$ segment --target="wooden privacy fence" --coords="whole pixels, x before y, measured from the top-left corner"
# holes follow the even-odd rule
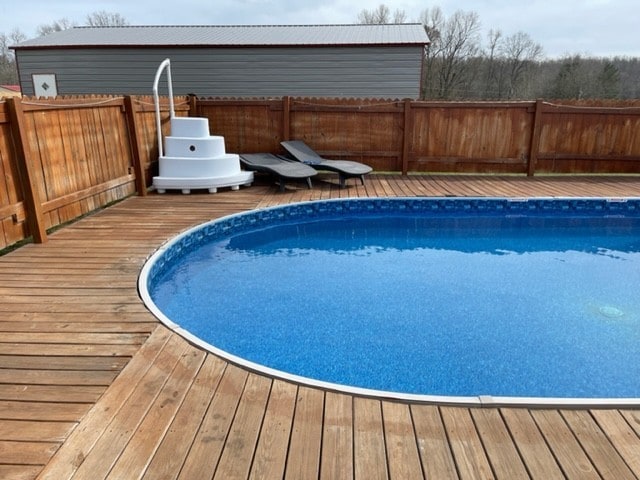
[[[195,105],[195,115],[208,117],[215,133],[224,136],[228,151],[284,153],[278,142],[290,139],[302,139],[323,155],[366,162],[379,171],[422,172],[513,173],[533,175],[537,173],[640,173],[640,102],[626,102],[608,106],[558,105],[541,101],[513,102],[442,102],[377,100],[307,99],[285,97],[281,99],[198,99]]]
[[[151,167],[157,160],[157,140],[152,97],[60,97],[52,100],[17,98],[0,102],[0,249],[32,236],[37,243],[46,241],[47,230],[137,192],[144,194],[151,181]],[[183,115],[188,114],[189,104],[187,97],[176,98],[176,113]],[[166,126],[167,110],[165,105],[163,114]]]
[[[640,102],[584,105],[557,105],[545,102],[427,102],[407,100],[282,98],[278,99],[201,99],[194,97],[175,97],[177,115],[203,116],[210,119],[211,134],[224,135],[227,151],[240,153],[261,152],[282,153],[281,140],[301,139],[325,156],[363,161],[379,171],[410,172],[510,173],[533,175],[537,173],[588,173],[603,174],[640,173]],[[37,242],[45,241],[49,229],[132,194],[146,194],[157,168],[157,140],[152,97],[138,96],[92,96],[49,99],[8,99],[0,104],[0,249],[30,236]],[[168,129],[167,98],[162,98],[163,128]]]

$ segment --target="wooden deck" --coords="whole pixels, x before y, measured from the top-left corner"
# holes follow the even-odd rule
[[[640,410],[588,409],[470,408],[383,401],[305,387],[251,373],[196,348],[160,325],[141,303],[136,290],[137,274],[148,255],[169,237],[197,223],[230,213],[293,201],[352,196],[640,196],[640,177],[591,177],[557,178],[418,176],[410,177],[371,175],[366,185],[339,189],[328,183],[316,181],[313,189],[289,189],[283,193],[267,183],[238,191],[204,194],[133,197],[55,232],[45,245],[26,245],[0,258],[0,479],[197,479],[274,478],[370,479],[587,478],[640,479]]]

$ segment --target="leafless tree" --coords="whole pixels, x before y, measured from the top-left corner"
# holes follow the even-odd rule
[[[506,63],[508,87],[507,98],[511,99],[519,96],[526,95],[526,89],[522,88],[535,63],[542,59],[543,54],[543,50],[540,44],[536,43],[529,35],[523,32],[518,32],[510,36],[506,37],[500,47],[500,52]]]
[[[482,57],[482,76],[484,83],[483,88],[485,99],[509,99],[530,97],[532,93],[532,78],[534,71],[542,57],[542,47],[536,43],[527,34],[519,32],[504,38],[500,30],[490,30],[487,38],[488,43]]]
[[[128,21],[119,13],[114,13],[108,12],[104,11],[97,11],[87,15],[85,21],[87,26],[95,26],[99,27],[106,26],[124,26],[128,25]],[[49,24],[40,25],[37,30],[38,37],[75,27],[77,23],[66,18],[62,18]]]
[[[76,26],[76,23],[72,21],[65,17],[55,21],[49,24],[44,24],[40,25],[37,29],[37,35],[42,36],[50,34],[56,32],[65,30]]]
[[[0,58],[13,58],[13,54],[9,47],[17,44],[27,39],[26,35],[16,28],[17,29],[12,30],[8,35],[4,33],[0,33]]]
[[[496,99],[501,98],[504,88],[504,63],[500,57],[499,47],[503,37],[501,31],[491,29],[488,33],[487,39],[488,45],[484,55],[485,65],[486,63],[484,78],[484,97],[487,99]]]
[[[14,54],[9,47],[27,39],[26,35],[16,28],[8,34],[0,33],[0,83],[7,84],[17,84],[18,80]]]
[[[476,63],[480,54],[479,18],[477,12],[466,12],[459,10],[447,19],[439,7],[423,11],[421,18],[431,42],[426,52],[426,61],[427,75],[425,93],[431,97],[446,99],[457,97],[463,97],[468,93],[472,81],[477,71]]]
[[[358,22],[362,24],[397,24],[406,22],[407,18],[406,13],[402,10],[396,9],[392,16],[389,7],[384,4],[381,4],[375,9],[370,10],[364,9],[358,14]]]
[[[97,11],[87,15],[86,20],[86,25],[96,27],[121,26],[126,26],[130,24],[122,15],[118,13],[114,13],[101,10],[102,11]]]

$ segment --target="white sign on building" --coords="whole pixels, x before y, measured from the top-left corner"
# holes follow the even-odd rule
[[[56,97],[57,95],[56,74],[32,74],[32,78],[35,96],[40,97]]]

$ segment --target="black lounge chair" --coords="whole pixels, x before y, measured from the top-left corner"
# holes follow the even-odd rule
[[[280,188],[280,191],[284,191],[286,180],[306,180],[308,187],[312,189],[311,177],[318,173],[315,169],[305,164],[284,158],[268,153],[254,153],[250,154],[243,154],[239,155],[241,164],[248,170],[267,173],[277,177]]]
[[[355,177],[360,178],[362,185],[364,185],[364,175],[371,172],[372,168],[365,164],[353,161],[339,160],[332,160],[323,158],[302,141],[283,141],[281,144],[293,158],[318,170],[325,170],[335,172],[339,175],[340,186],[344,188],[346,179]]]

